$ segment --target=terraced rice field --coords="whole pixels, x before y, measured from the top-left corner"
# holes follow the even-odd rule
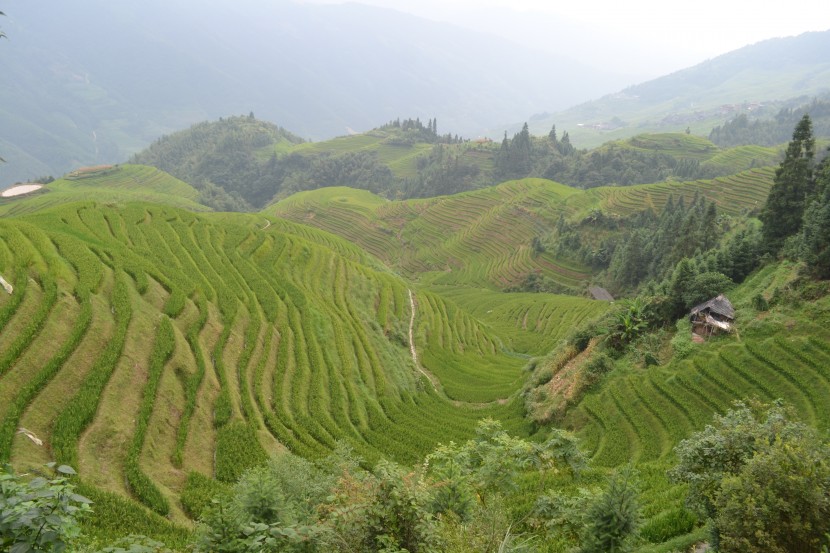
[[[594,189],[591,196],[599,197],[599,206],[603,211],[625,215],[650,207],[658,210],[663,208],[671,195],[677,201],[682,197],[687,204],[698,194],[716,203],[719,210],[727,214],[736,214],[760,209],[765,202],[774,177],[774,167],[766,167],[741,172],[735,175],[708,180],[684,182],[667,181],[663,183],[614,188],[606,187]]]
[[[546,232],[556,221],[563,208],[563,200],[580,191],[540,179],[525,179],[478,191],[426,200],[389,202],[367,193],[358,194],[346,189],[327,189],[295,195],[263,211],[329,231],[357,244],[407,276],[440,285],[471,285],[476,287],[501,289],[521,282],[529,273],[536,272],[546,275],[565,287],[577,290],[587,281],[589,274],[585,268],[571,265],[547,255],[535,255],[531,247],[532,239]]]
[[[244,470],[283,448],[313,459],[327,454],[342,440],[370,463],[381,455],[414,463],[439,442],[469,438],[479,418],[499,418],[512,432],[527,434],[518,393],[524,361],[501,351],[498,338],[478,320],[436,294],[416,289],[416,345],[423,367],[439,377],[442,386],[435,390],[412,363],[407,333],[411,313],[406,284],[353,245],[325,232],[283,221],[268,223],[260,216],[233,214],[200,215],[157,205],[133,203],[112,207],[88,201],[45,210],[22,218],[0,220],[0,273],[14,285],[14,293],[0,295],[0,396],[11,399],[0,406],[0,458],[24,469],[56,459],[76,467],[86,483],[138,501],[159,514],[184,521],[179,496],[191,471],[231,482]],[[17,430],[22,427],[43,441],[42,447]]]
[[[726,412],[737,398],[755,398],[769,402],[783,397],[793,405],[805,422],[824,430],[830,426],[830,349],[827,345],[827,337],[787,337],[779,336],[742,343],[712,344],[692,359],[616,379],[599,393],[589,396],[571,416],[571,423],[585,422],[581,435],[595,462],[603,466],[613,467],[631,460],[638,463],[665,460],[676,443],[711,421],[713,414]]]
[[[68,203],[93,199],[101,203],[111,203],[131,201],[155,202],[195,211],[208,211],[206,207],[196,202],[198,192],[189,185],[156,168],[136,165],[120,165],[100,174],[94,173],[85,176],[58,179],[47,185],[33,198],[22,198],[0,199],[0,216],[17,216]]]
[[[736,400],[784,401],[794,409],[801,420],[823,431],[830,429],[830,326],[828,318],[828,298],[821,299],[822,305],[806,305],[789,315],[781,313],[758,316],[750,307],[750,298],[759,293],[767,294],[793,277],[795,271],[786,264],[766,267],[729,295],[738,308],[739,334],[717,338],[696,346],[687,358],[673,361],[663,366],[614,372],[602,385],[587,395],[566,417],[563,424],[576,431],[595,466],[616,467],[631,462],[648,475],[645,488],[652,497],[645,518],[656,519],[682,507],[686,488],[668,483],[664,472],[674,464],[673,448],[680,441],[710,423],[714,414],[722,414],[734,406]]]
[[[503,342],[502,347],[523,356],[535,356],[544,355],[553,350],[558,344],[574,328],[585,322],[596,318],[608,309],[609,303],[579,297],[537,293],[503,293],[473,288],[437,287],[433,290],[456,303],[472,315],[486,323]]]
[[[412,145],[398,145],[385,142],[386,134],[382,132],[370,132],[364,134],[340,137],[327,141],[295,145],[288,150],[282,147],[278,153],[290,152],[304,154],[330,154],[334,155],[359,152],[366,152],[375,154],[379,162],[389,167],[395,176],[400,178],[417,176],[417,159],[431,151],[432,145],[424,143],[420,143]]]

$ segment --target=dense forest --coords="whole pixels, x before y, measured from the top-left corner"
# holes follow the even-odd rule
[[[718,146],[725,147],[755,144],[753,145],[772,146],[784,143],[788,140],[793,129],[805,112],[810,116],[813,126],[813,131],[816,136],[830,136],[830,101],[826,97],[816,98],[812,102],[783,108],[773,118],[751,118],[745,113],[738,116],[723,125],[717,126],[710,132],[709,139]]]

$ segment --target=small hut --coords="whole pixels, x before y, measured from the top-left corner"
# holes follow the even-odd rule
[[[705,302],[693,308],[690,313],[690,319],[692,326],[692,332],[700,336],[707,336],[721,332],[731,332],[734,323],[735,313],[734,307],[728,299],[722,294]]]

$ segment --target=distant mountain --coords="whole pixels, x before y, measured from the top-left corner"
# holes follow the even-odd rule
[[[503,39],[392,11],[359,5],[318,6],[279,0],[264,2],[245,0],[207,5],[193,0],[150,0],[140,3],[85,0],[44,6],[26,2],[8,8],[2,26],[8,37],[0,46],[0,155],[8,161],[0,167],[0,185],[50,173],[59,174],[79,165],[122,161],[161,135],[203,120],[252,112],[312,140],[368,129],[400,116],[437,117],[444,131],[470,136],[547,107],[562,108],[603,91],[604,76],[596,70],[519,46]]]
[[[801,97],[798,103],[805,103],[812,97],[830,93],[830,31],[807,33],[794,37],[772,39],[739,49],[678,72],[646,82],[560,112],[535,115],[529,121],[531,131],[537,134],[546,134],[554,123],[560,130],[568,130],[576,147],[592,147],[612,139],[631,136],[645,132],[678,132],[688,128],[697,134],[708,135],[713,127],[722,124],[740,114],[768,109],[770,119],[783,107],[779,102]]]

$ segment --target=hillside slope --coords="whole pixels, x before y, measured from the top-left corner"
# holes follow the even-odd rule
[[[717,204],[722,212],[733,215],[758,209],[763,203],[771,185],[774,172],[771,167],[743,172],[729,177],[684,182],[674,181],[627,187],[600,187],[581,191],[545,179],[524,179],[466,193],[422,200],[390,201],[368,192],[344,188],[330,188],[296,194],[263,210],[262,214],[272,214],[334,233],[360,246],[406,276],[434,286],[459,286],[503,290],[519,286],[531,275],[541,275],[552,280],[561,292],[583,294],[591,276],[590,269],[533,248],[533,241],[549,234],[560,218],[577,222],[597,212],[614,217],[626,216],[648,208],[660,211],[671,196],[689,201],[697,194]]]
[[[245,468],[284,448],[312,459],[327,454],[342,440],[370,462],[382,455],[411,463],[442,441],[469,438],[478,419],[488,416],[500,419],[515,432],[527,432],[515,394],[522,385],[523,358],[502,353],[499,339],[475,319],[437,295],[415,290],[415,343],[423,370],[413,365],[407,332],[412,311],[406,284],[355,247],[331,235],[258,216],[197,214],[155,204],[107,205],[91,202],[68,204],[0,222],[0,273],[14,285],[14,293],[0,296],[0,397],[0,457],[23,469],[55,459],[77,467],[85,482],[138,500],[157,512],[184,521],[179,498],[190,470],[232,482]],[[16,430],[22,426],[45,442],[41,447]],[[432,371],[440,379],[433,386],[420,370]]]
[[[649,130],[653,132],[681,131],[688,127],[697,133],[707,135],[714,126],[721,124],[743,111],[755,109],[765,102],[820,95],[830,92],[830,65],[825,54],[830,48],[830,31],[803,34],[796,37],[770,39],[733,51],[684,70],[640,84],[557,113],[535,116],[530,121],[533,132],[539,134],[546,133],[554,123],[561,129],[568,129],[575,143],[581,147],[595,146],[610,139],[629,136]]]
[[[113,166],[99,166],[79,169],[47,184],[32,195],[0,199],[0,216],[11,216],[34,212],[53,206],[93,199],[99,203],[150,202],[177,207],[194,211],[209,211],[209,207],[199,203],[199,192],[189,185],[154,167],[125,164]]]

